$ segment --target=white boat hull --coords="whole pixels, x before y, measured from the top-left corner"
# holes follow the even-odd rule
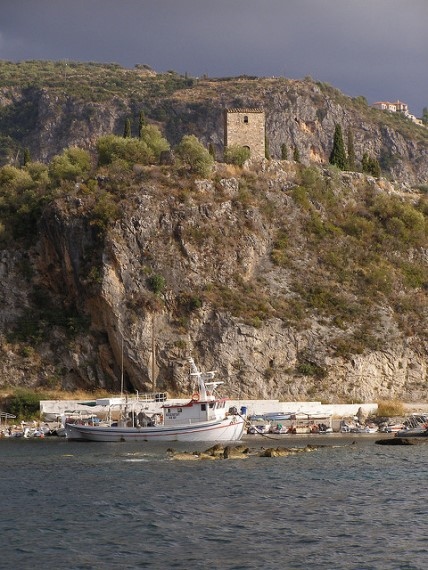
[[[241,439],[245,423],[244,419],[238,416],[224,419],[178,426],[129,427],[103,426],[94,426],[74,424],[65,424],[66,437],[71,440],[77,440],[107,442],[155,441],[163,442],[173,441],[186,442],[218,442],[237,441]]]

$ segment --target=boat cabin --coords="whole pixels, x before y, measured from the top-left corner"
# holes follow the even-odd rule
[[[226,404],[227,400],[223,398],[201,401],[193,398],[187,404],[169,404],[163,406],[164,418],[164,426],[170,426],[180,424],[188,424],[225,418],[226,412]]]

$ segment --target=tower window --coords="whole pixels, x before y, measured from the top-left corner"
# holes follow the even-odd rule
[[[248,123],[249,121],[248,120],[248,116],[244,116],[244,123]]]

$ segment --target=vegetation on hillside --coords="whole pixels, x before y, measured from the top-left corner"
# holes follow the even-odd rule
[[[299,144],[281,144],[282,163],[274,161],[242,168],[248,159],[248,149],[233,146],[226,151],[223,164],[215,161],[215,153],[190,134],[173,143],[165,137],[178,121],[159,101],[166,93],[179,97],[183,90],[191,89],[195,109],[210,94],[227,87],[240,105],[263,89],[255,78],[195,80],[172,73],[154,74],[145,68],[129,71],[114,65],[27,62],[22,64],[0,63],[0,87],[13,94],[14,86],[42,90],[45,82],[61,97],[72,96],[94,102],[125,95],[133,100],[138,123],[125,116],[123,136],[110,133],[94,142],[94,152],[73,146],[64,150],[45,164],[32,160],[12,137],[19,131],[23,137],[33,127],[34,109],[24,105],[21,115],[1,106],[5,128],[0,144],[17,144],[17,159],[0,168],[0,246],[29,252],[40,236],[42,218],[57,212],[69,220],[78,217],[95,236],[86,252],[78,274],[84,296],[97,295],[103,282],[102,256],[105,238],[115,232],[144,194],[160,219],[155,235],[156,251],[141,251],[141,288],[128,303],[140,316],[149,311],[167,313],[178,334],[188,334],[201,309],[210,309],[257,328],[273,317],[294,330],[309,329],[314,323],[326,329],[329,356],[349,358],[367,351],[383,350],[393,336],[417,338],[420,344],[427,341],[428,243],[428,185],[406,191],[383,179],[373,180],[393,155],[355,157],[353,132],[336,125],[329,165],[325,167],[301,165]],[[78,335],[90,334],[90,320],[78,298],[72,301],[49,289],[48,281],[34,279],[35,269],[24,255],[21,274],[31,292],[19,318],[10,326],[5,342],[21,347],[17,352],[25,359],[34,357],[35,348],[50,341],[53,331],[61,330],[61,337],[70,343]],[[327,371],[308,354],[301,352],[293,374],[324,381]],[[405,134],[410,128],[414,137],[426,140],[428,136],[405,119],[382,114],[382,121]],[[322,100],[325,95],[340,103],[345,96],[328,85],[305,80],[305,84],[319,87],[313,96]],[[379,112],[369,108],[362,97],[346,103],[359,109],[362,117],[381,121]],[[190,260],[204,276],[195,281],[178,272]],[[298,87],[285,79],[276,80],[287,87],[290,101],[297,97]],[[175,229],[160,222],[164,215],[181,220]],[[322,121],[322,105],[317,112]]]
[[[124,214],[126,202],[140,191],[142,183],[151,189],[154,199],[168,195],[179,203],[223,202],[227,199],[217,181],[231,169],[239,184],[239,192],[232,202],[234,215],[240,222],[228,224],[227,219],[217,228],[208,217],[205,226],[194,227],[184,219],[182,225],[183,237],[198,250],[211,250],[218,256],[233,255],[245,235],[259,237],[260,228],[248,220],[248,211],[258,212],[270,236],[272,266],[285,275],[289,284],[288,291],[274,290],[257,271],[245,280],[238,267],[226,285],[213,277],[209,287],[177,291],[174,305],[182,327],[186,323],[186,317],[205,303],[231,314],[257,327],[270,317],[281,318],[287,325],[305,328],[313,317],[338,331],[330,346],[334,354],[343,356],[381,348],[387,339],[382,330],[385,310],[403,333],[425,338],[428,325],[425,309],[428,286],[428,267],[423,253],[428,249],[428,198],[426,194],[413,195],[410,199],[396,193],[382,192],[361,174],[350,187],[335,167],[323,169],[298,165],[294,185],[287,190],[289,200],[283,201],[282,192],[268,175],[243,169],[238,165],[213,168],[213,158],[194,137],[185,137],[177,148],[175,162],[167,166],[153,164],[169,146],[157,129],[146,126],[142,138],[104,137],[98,141],[98,157],[95,165],[87,151],[75,148],[67,149],[47,165],[30,162],[19,168],[8,166],[0,167],[0,231],[3,245],[36,235],[40,216],[46,204],[62,197],[79,199],[83,206],[81,212],[93,226],[106,233],[112,223]],[[40,292],[35,291],[37,303],[25,313],[9,336],[11,341],[35,343],[45,339],[50,326],[61,326],[75,333],[84,330],[85,322],[75,308],[61,312]],[[157,294],[176,289],[166,276],[153,274],[147,281],[147,288]],[[197,192],[194,179],[201,176],[209,178],[218,190],[210,197]],[[96,277],[92,266],[91,279],[95,284]]]

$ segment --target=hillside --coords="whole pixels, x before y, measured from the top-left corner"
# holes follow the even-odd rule
[[[0,167],[1,275],[1,386],[37,386],[47,389],[119,389],[122,357],[127,391],[152,389],[152,340],[156,350],[155,387],[178,394],[187,390],[187,371],[182,359],[191,352],[204,369],[215,369],[226,379],[234,397],[316,399],[333,402],[360,401],[396,397],[410,401],[425,400],[428,356],[428,265],[427,132],[403,118],[386,115],[313,80],[253,79],[194,80],[172,74],[156,74],[148,69],[124,70],[116,66],[68,64],[0,64],[0,115],[3,162],[29,148],[32,161],[21,168]],[[98,137],[121,132],[129,116],[135,129],[142,109],[149,122],[160,127],[172,147],[186,134],[196,134],[205,145],[214,144],[218,158],[222,152],[222,108],[229,106],[265,106],[271,160],[249,163],[243,168],[216,162],[211,175],[199,177],[177,164],[161,165],[119,161],[96,165]],[[358,172],[342,172],[327,164],[336,122],[353,130],[357,160],[367,151],[379,158],[384,176],[377,179]],[[67,177],[52,169],[53,158],[72,144],[91,151],[93,163],[82,176]],[[301,163],[278,159],[283,144],[300,150]]]
[[[139,114],[142,110],[149,121],[160,126],[170,143],[175,146],[185,134],[195,134],[205,146],[212,144],[221,159],[223,151],[223,110],[227,107],[264,107],[266,114],[267,138],[272,158],[281,158],[281,146],[285,145],[291,158],[294,148],[298,148],[302,163],[327,164],[331,149],[335,124],[341,124],[344,133],[352,130],[357,161],[366,153],[378,158],[384,175],[413,185],[425,184],[428,177],[428,129],[418,126],[396,113],[387,113],[370,108],[363,96],[351,99],[327,84],[310,79],[294,80],[283,78],[189,78],[172,72],[159,74],[144,66],[126,69],[114,64],[88,64],[68,62],[31,62],[13,63],[0,61],[0,164],[22,159],[24,149],[28,149],[33,160],[49,160],[68,146],[76,145],[85,148],[94,148],[98,137],[111,133],[122,135],[126,118],[131,120],[133,134],[137,135]]]

